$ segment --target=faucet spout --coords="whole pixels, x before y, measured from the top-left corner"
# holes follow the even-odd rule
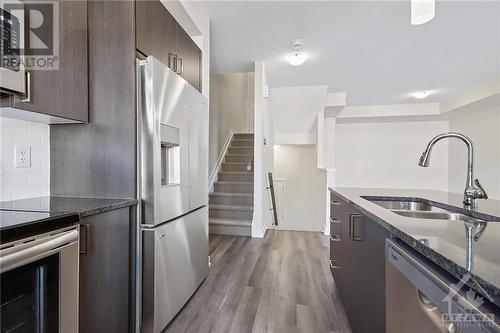
[[[474,179],[474,146],[472,140],[463,134],[452,132],[440,134],[431,139],[419,160],[418,165],[422,167],[428,167],[432,150],[435,144],[441,140],[447,138],[454,138],[464,142],[467,147],[467,172],[463,203],[468,207],[475,208],[476,206],[476,199],[487,199],[487,195],[483,188],[477,179]]]

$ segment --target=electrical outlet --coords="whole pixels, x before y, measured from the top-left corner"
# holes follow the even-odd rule
[[[16,146],[15,149],[15,166],[16,168],[20,168],[31,167],[31,147],[20,147]]]
[[[268,98],[269,96],[269,86],[265,85],[267,86],[264,86],[263,95],[264,98]]]

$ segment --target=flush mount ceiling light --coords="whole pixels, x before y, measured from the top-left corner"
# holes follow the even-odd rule
[[[435,0],[411,0],[411,25],[420,25],[428,22],[434,18],[435,14]]]
[[[294,39],[290,45],[290,46],[293,51],[293,52],[286,55],[285,59],[290,65],[297,66],[301,65],[308,59],[308,55],[300,50],[302,50],[302,41],[298,39],[295,40]]]
[[[412,94],[415,99],[424,99],[428,97],[431,93],[431,91],[418,91],[420,92],[416,92]]]

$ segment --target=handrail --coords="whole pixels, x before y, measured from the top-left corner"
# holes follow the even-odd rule
[[[223,148],[219,156],[216,164],[210,176],[208,184],[208,191],[210,192],[213,187],[213,184],[218,174],[218,173],[223,161],[231,142],[234,134],[234,130],[230,130],[230,131],[226,140]]]

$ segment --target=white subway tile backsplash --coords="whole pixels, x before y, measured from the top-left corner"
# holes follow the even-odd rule
[[[48,178],[42,177],[41,178],[39,173],[30,173],[22,176],[26,177],[27,182],[25,183],[28,185],[49,185],[48,180]]]
[[[0,157],[1,161],[0,166],[0,201],[5,201],[38,196],[45,196],[49,194],[50,156],[49,137],[50,129],[49,125],[1,117],[0,118]],[[15,168],[15,146],[22,147],[31,147],[31,167]]]
[[[12,188],[10,187],[0,187],[0,201],[8,201],[12,200]]]
[[[29,175],[26,173],[3,173],[2,176],[2,187],[26,186],[28,185],[28,179]],[[38,173],[37,176],[39,177]]]
[[[42,194],[41,186],[39,185],[32,185],[28,186],[16,186],[12,187],[12,200],[23,199],[27,198],[38,197],[44,195],[48,195],[48,193],[46,194]]]

